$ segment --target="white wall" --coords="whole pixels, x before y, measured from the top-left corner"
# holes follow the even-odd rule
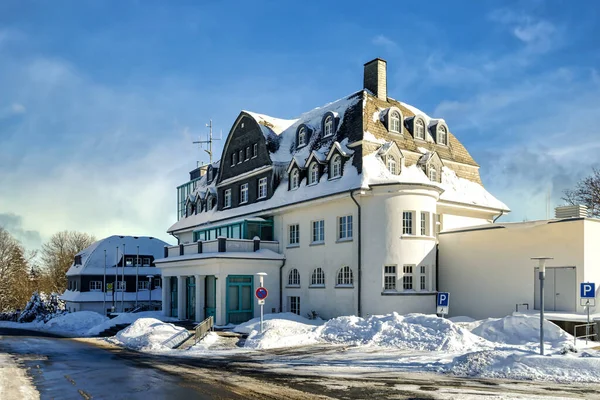
[[[595,313],[600,311],[599,295],[600,289],[600,220],[596,219],[586,219],[584,222],[584,256],[585,268],[582,274],[578,274],[578,283],[585,282],[594,282],[596,285],[596,307],[590,307],[590,312]],[[579,299],[577,304],[579,311],[584,312],[584,307],[580,306]],[[577,292],[578,299],[580,293],[578,287]]]

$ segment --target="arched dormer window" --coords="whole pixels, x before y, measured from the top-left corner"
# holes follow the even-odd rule
[[[419,118],[417,118],[415,122],[415,138],[423,140],[425,140],[425,125],[423,120]]]
[[[332,159],[331,164],[331,170],[330,179],[341,177],[341,172],[342,160],[340,155],[336,154]]]
[[[438,128],[438,143],[440,144],[447,145],[448,143],[448,136],[446,128],[444,125],[439,125]]]
[[[324,138],[333,134],[333,117],[330,115],[326,117],[324,124]]]
[[[306,129],[305,127],[301,127],[298,133],[298,140],[297,147],[305,146],[307,141],[307,134]]]
[[[401,133],[401,127],[400,114],[396,111],[392,111],[390,115],[390,117],[389,128],[390,132]]]
[[[437,182],[437,171],[435,167],[433,166],[431,166],[429,170],[429,179],[434,182]]]
[[[336,285],[338,287],[349,287],[353,286],[353,275],[352,271],[349,266],[343,266],[339,271],[337,276]]]
[[[293,268],[290,272],[288,278],[288,287],[300,287],[300,275],[297,269]]]
[[[309,169],[308,184],[310,185],[315,184],[318,182],[319,178],[319,168],[317,163],[313,161],[310,165]]]
[[[398,174],[397,168],[397,164],[395,159],[392,155],[388,155],[386,161],[387,167],[391,174],[396,175]]]
[[[291,172],[290,179],[290,189],[293,190],[297,189],[299,186],[299,170],[298,168],[294,168]]]
[[[324,272],[322,268],[316,268],[313,272],[311,276],[311,286],[325,287],[325,276]]]
[[[214,198],[213,196],[209,196],[207,200],[207,211],[211,210],[214,206]]]

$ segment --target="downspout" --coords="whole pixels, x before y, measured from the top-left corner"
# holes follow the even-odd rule
[[[283,295],[282,290],[283,292],[283,283],[282,270],[284,267],[286,263],[286,258],[284,258],[279,270],[279,312],[283,312],[282,309]]]
[[[362,231],[361,216],[361,207],[360,205],[353,196],[354,192],[350,190],[350,196],[356,205],[358,210],[358,274],[357,287],[358,291],[357,302],[357,311],[358,317],[362,316],[361,291],[362,269],[362,254],[361,235]]]
[[[493,219],[493,223],[495,223],[499,218],[503,216],[504,212],[505,211],[501,210],[499,215],[495,218]]]

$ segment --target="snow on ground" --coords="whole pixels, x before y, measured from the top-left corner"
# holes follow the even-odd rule
[[[90,311],[81,311],[74,313],[69,313],[49,320],[44,326],[49,331],[57,333],[67,333],[80,336],[85,336],[90,329],[103,323],[109,320],[109,318],[98,313]]]
[[[93,327],[87,331],[85,336],[93,336],[97,335],[101,332],[113,326],[120,324],[131,324],[141,318],[153,318],[163,322],[176,321],[178,318],[168,317],[164,316],[161,311],[145,311],[147,312],[129,313],[122,313],[116,317],[112,319],[108,320],[101,324],[97,325]]]
[[[113,337],[112,341],[125,347],[136,350],[147,351],[171,350],[165,343],[174,337],[188,331],[185,328],[179,327],[169,323],[165,323],[155,318],[139,318],[128,327],[119,332]]]
[[[539,340],[539,333],[540,321],[539,317],[527,315],[514,315],[501,318],[492,318],[484,320],[474,324],[473,333],[490,341],[515,345],[524,345],[530,343],[537,343]],[[545,341],[559,345],[563,342],[573,342],[573,337],[555,324],[549,321],[545,321],[544,325]]]
[[[14,400],[19,399],[26,399],[30,400],[39,399],[40,397],[31,380],[27,375],[25,368],[20,368],[10,355],[5,353],[0,353],[0,399]]]

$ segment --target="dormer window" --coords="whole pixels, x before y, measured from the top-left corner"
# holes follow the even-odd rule
[[[333,134],[333,118],[330,114],[326,119],[324,125],[324,135],[325,137],[329,136]]]
[[[400,133],[401,126],[400,123],[400,114],[393,110],[390,116],[390,132]]]
[[[330,179],[341,177],[341,170],[342,160],[340,155],[336,154],[332,159],[331,164],[331,170]]]
[[[239,150],[238,163],[242,163],[244,159],[244,150],[242,149],[243,150]]]
[[[397,164],[395,159],[392,155],[388,155],[387,158],[387,167],[391,174],[396,175],[398,174],[397,169]]]
[[[294,168],[291,173],[290,182],[290,189],[293,190],[297,189],[299,186],[299,172],[298,168]]]
[[[209,196],[207,200],[207,211],[211,210],[214,206],[214,200],[213,196]]]
[[[431,166],[429,170],[429,179],[434,182],[437,182],[437,171],[435,167]]]
[[[213,171],[211,167],[209,167],[207,173],[207,181],[212,181]]]
[[[237,162],[237,153],[235,152],[231,155],[232,158],[231,162],[231,166],[235,166]]]
[[[439,137],[438,143],[440,144],[447,145],[448,143],[448,137],[446,127],[442,125],[441,125],[439,126],[438,127],[438,139]]]
[[[306,128],[302,127],[299,131],[298,136],[298,147],[307,145],[306,144]]]
[[[423,120],[419,118],[419,119],[416,120],[415,125],[415,138],[423,140],[425,140],[425,125]]]
[[[317,183],[319,179],[319,168],[317,162],[312,162],[314,163],[311,163],[309,168],[308,185],[312,185]]]
[[[224,208],[228,208],[231,207],[231,189],[227,189],[224,193]]]

